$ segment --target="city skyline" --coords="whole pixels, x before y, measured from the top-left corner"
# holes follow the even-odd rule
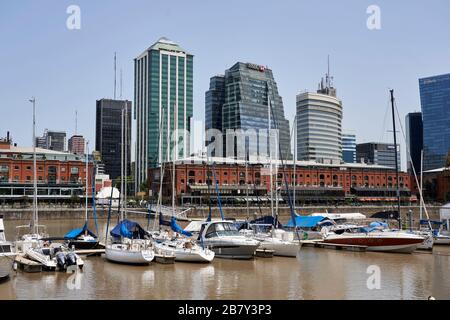
[[[66,9],[71,3],[50,1],[44,4],[28,2],[2,4],[2,13],[8,13],[11,19],[0,19],[0,27],[5,30],[0,36],[2,43],[8,44],[0,54],[0,60],[9,62],[4,64],[0,84],[4,88],[14,87],[2,95],[2,102],[13,110],[7,122],[4,117],[0,122],[3,136],[9,130],[15,142],[22,146],[31,145],[31,109],[27,100],[31,96],[36,96],[38,132],[46,128],[65,131],[71,137],[75,121],[74,112],[79,110],[78,132],[93,142],[95,131],[93,100],[113,96],[113,55],[117,52],[119,70],[123,69],[123,99],[133,100],[133,59],[145,46],[164,36],[180,44],[197,57],[194,72],[194,120],[204,120],[204,93],[208,88],[210,76],[230,67],[236,61],[251,61],[269,66],[274,72],[284,104],[286,116],[292,127],[295,111],[295,95],[305,90],[314,91],[317,77],[325,72],[327,54],[331,55],[331,70],[344,105],[343,128],[353,128],[358,136],[358,143],[370,141],[391,142],[388,102],[388,88],[394,88],[402,122],[407,113],[420,110],[418,78],[450,72],[450,63],[444,58],[450,45],[443,40],[450,27],[443,8],[450,6],[447,2],[439,1],[429,4],[430,10],[423,12],[419,3],[378,1],[382,15],[382,30],[369,30],[366,26],[368,2],[350,1],[346,7],[330,2],[320,4],[300,3],[287,1],[280,4],[249,2],[242,4],[244,13],[230,12],[230,4],[197,2],[191,4],[179,3],[173,6],[135,1],[133,6],[122,3],[103,4],[80,1],[82,22],[80,30],[66,30]],[[231,14],[237,22],[231,30],[240,29],[240,34],[216,25],[215,33],[204,27]],[[279,27],[274,30],[259,20],[258,16],[271,13],[283,13],[285,17],[277,20]],[[175,25],[161,23],[161,19],[172,19],[181,23],[194,20],[189,30],[181,30]],[[94,24],[97,19],[114,17],[124,15],[122,24]],[[24,52],[33,52],[39,64],[31,63],[25,59]],[[21,30],[23,35],[18,43],[12,36]],[[360,121],[361,109],[370,121]],[[425,25],[410,17],[418,17],[429,22]],[[401,151],[405,150],[403,138],[400,137]],[[252,24],[256,27],[245,30],[241,27]],[[349,18],[344,21],[339,17],[345,13]],[[303,39],[298,44],[290,39]],[[151,19],[143,17],[150,11]],[[429,33],[426,39],[418,35]],[[402,169],[406,169],[406,162],[402,161]],[[28,21],[22,26],[18,21]],[[321,41],[326,34],[328,41]],[[434,50],[425,50],[432,45]],[[135,137],[133,122],[133,142]]]

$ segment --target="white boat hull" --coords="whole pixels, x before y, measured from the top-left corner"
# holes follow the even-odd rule
[[[13,267],[14,261],[16,254],[14,253],[2,253],[4,254],[0,254],[0,280],[2,280],[8,277],[9,277]]]
[[[434,238],[434,244],[439,245],[450,245],[450,236],[438,236]]]
[[[154,258],[154,254],[153,250],[149,249],[141,250],[133,250],[128,247],[130,246],[119,244],[115,244],[106,246],[105,251],[105,256],[107,260],[119,263],[128,264],[149,264]]]
[[[402,253],[411,253],[418,249],[419,244],[412,244],[408,245],[407,244],[403,245],[383,246],[371,246],[366,249],[367,251],[380,252]]]
[[[267,238],[262,240],[258,249],[273,250],[275,256],[296,257],[300,250],[301,246],[301,242],[295,242],[285,241],[275,238]]]
[[[203,250],[202,248],[186,249],[188,248],[172,247],[161,243],[155,245],[156,249],[161,251],[162,253],[175,256],[175,261],[184,262],[210,262],[214,259],[215,255],[214,251],[208,250]]]
[[[417,249],[423,242],[426,238],[416,235],[403,232],[394,232],[386,231],[388,232],[358,233],[345,233],[337,235],[335,234],[327,234],[324,240],[325,243],[329,243],[347,245],[351,245],[366,246],[367,251],[400,253],[411,253]]]
[[[260,243],[257,241],[248,239],[240,240],[241,241],[222,239],[214,239],[209,241],[204,241],[204,245],[214,252],[216,257],[222,258],[239,259],[249,259],[253,258],[255,251],[259,247]]]

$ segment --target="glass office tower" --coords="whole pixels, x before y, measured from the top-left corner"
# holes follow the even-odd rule
[[[272,70],[260,65],[238,62],[225,72],[225,76],[213,76],[210,81],[210,90],[206,92],[205,101],[205,121],[206,129],[216,129],[221,131],[224,145],[222,155],[233,158],[242,158],[247,156],[254,156],[267,157],[270,151],[274,158],[280,158],[280,150],[284,160],[291,159],[289,121],[285,119],[283,103],[273,76]],[[277,143],[274,150],[269,150],[268,137],[269,119],[270,117],[270,128],[279,130],[278,138],[279,148]],[[247,134],[244,141],[233,140],[233,130],[240,130]],[[272,111],[269,114],[269,99]],[[244,151],[238,153],[238,149]]]
[[[356,161],[356,137],[355,133],[348,132],[344,132],[342,135],[342,158],[345,163],[355,163]]]
[[[111,180],[121,176],[121,145],[122,123],[122,110],[125,110],[125,105],[127,109],[128,134],[126,138],[127,148],[127,171],[130,176],[131,150],[131,101],[123,100],[101,99],[96,101],[96,135],[95,148],[101,155],[101,160],[104,165],[105,173],[110,175]]]
[[[421,106],[422,110],[423,126],[424,162],[424,170],[429,170],[444,167],[446,156],[450,147],[450,74],[435,76],[419,79]]]
[[[409,172],[413,172],[412,168],[414,167],[415,172],[418,174],[421,170],[421,152],[423,148],[423,128],[422,113],[420,112],[408,113],[405,120],[406,134],[406,140],[407,147],[409,151],[410,157],[407,154],[407,167]]]
[[[136,139],[135,180],[137,188],[147,180],[147,173],[149,168],[157,166],[163,162],[173,159],[185,158],[189,156],[189,144],[190,120],[193,114],[193,55],[189,54],[177,44],[165,38],[160,38],[159,40],[135,59],[135,102],[134,117],[136,121]],[[174,138],[176,133],[179,138]]]

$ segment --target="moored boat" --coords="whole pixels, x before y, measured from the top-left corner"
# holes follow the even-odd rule
[[[9,277],[10,273],[11,272],[16,254],[13,249],[12,243],[6,240],[4,230],[3,217],[4,216],[0,215],[0,280],[2,280]]]
[[[425,239],[421,236],[412,233],[408,233],[400,231],[391,231],[379,230],[375,228],[367,228],[360,226],[348,226],[338,228],[325,233],[323,242],[328,243],[346,245],[366,246],[368,251],[388,252],[397,253],[411,253],[417,249],[422,244]]]
[[[259,241],[245,237],[244,235],[240,234],[233,222],[225,220],[221,220],[215,221],[204,222],[200,234],[200,243],[214,252],[216,257],[236,259],[252,259],[256,250],[260,245]]]

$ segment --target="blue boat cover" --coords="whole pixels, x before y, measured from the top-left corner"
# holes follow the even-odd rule
[[[184,230],[178,225],[175,217],[172,217],[170,223],[171,229],[175,232],[182,234],[188,237],[191,237],[192,235],[192,233]]]
[[[120,237],[124,237],[132,239],[144,239],[147,233],[138,223],[126,219],[124,220],[119,222],[110,232],[111,236],[118,238]]]
[[[369,228],[377,228],[382,227],[380,228],[387,229],[389,227],[387,223],[379,221],[374,221],[376,222],[372,222],[369,224]]]
[[[300,228],[311,228],[317,226],[318,223],[325,219],[323,216],[302,216],[296,215],[295,220],[296,225],[294,225],[294,222],[292,218],[291,218],[286,226],[287,227],[294,227],[296,226]]]
[[[87,222],[86,222],[84,226],[81,228],[74,229],[68,232],[64,237],[64,239],[69,240],[75,239],[84,234],[87,232],[87,234],[95,238],[97,238],[97,237],[93,232],[88,229]]]
[[[428,225],[429,223],[434,224],[441,225],[442,223],[441,221],[425,220],[420,220],[420,225]]]

